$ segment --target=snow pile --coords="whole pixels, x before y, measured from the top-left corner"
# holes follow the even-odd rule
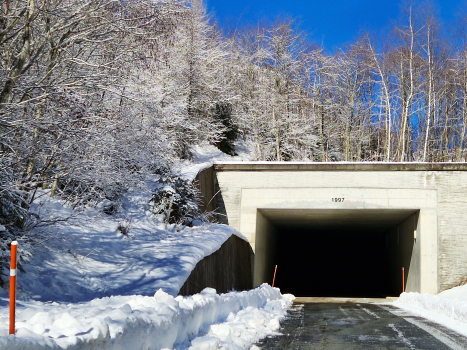
[[[467,285],[456,287],[435,295],[414,293],[402,293],[399,299],[394,304],[398,306],[403,306],[403,304],[407,304],[418,307],[444,315],[456,320],[467,323]]]
[[[393,305],[416,313],[431,320],[445,325],[450,328],[452,328],[461,333],[467,335],[467,284],[447,290],[436,295],[413,293],[402,293],[400,297]]]
[[[294,298],[292,295],[288,294],[281,299],[270,301],[269,300],[263,308],[257,308],[250,306],[240,311],[236,314],[230,313],[225,323],[211,325],[209,330],[206,336],[196,338],[191,343],[190,350],[215,350],[220,349],[239,350],[249,348],[252,344],[269,335],[276,334],[280,327],[280,319],[284,317],[288,308],[290,307]]]
[[[174,297],[160,290],[153,297],[141,296],[120,296],[97,299],[82,304],[67,304],[32,302],[20,303],[17,312],[17,336],[8,336],[8,311],[5,306],[0,313],[0,350],[59,348],[74,349],[207,349],[244,349],[260,338],[279,330],[279,319],[285,315],[286,309],[292,302],[293,296],[282,296],[279,290],[265,284],[253,290],[242,292],[234,292],[218,295],[214,289],[207,288],[200,293],[189,297]]]

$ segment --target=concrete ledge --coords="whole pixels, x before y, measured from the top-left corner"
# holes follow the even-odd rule
[[[399,299],[398,297],[376,298],[340,298],[318,297],[297,297],[294,301],[294,303],[368,303],[372,304],[383,303],[391,303]]]
[[[298,162],[241,162],[239,163],[228,162],[224,163],[217,163],[213,165],[216,172],[225,171],[253,171],[257,172],[264,171],[467,171],[467,163],[405,163],[395,162],[391,163],[375,162],[310,162],[306,163]]]

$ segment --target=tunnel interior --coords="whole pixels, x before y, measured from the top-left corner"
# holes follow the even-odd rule
[[[404,282],[406,291],[416,291],[419,287],[419,250],[417,240],[419,210],[384,210],[380,209],[372,210],[355,209],[351,210],[306,210],[258,209],[255,257],[255,285],[263,282],[272,283],[274,267],[278,266],[274,285],[280,288],[282,293],[290,293],[296,296],[319,297],[376,297],[399,296],[402,290],[402,267],[404,267]]]

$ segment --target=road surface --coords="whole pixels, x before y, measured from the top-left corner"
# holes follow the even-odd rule
[[[287,318],[281,323],[283,335],[267,338],[256,344],[260,349],[277,350],[326,349],[392,349],[404,349],[463,350],[467,349],[467,339],[451,330],[392,306],[388,305],[360,303],[299,303],[294,305]]]

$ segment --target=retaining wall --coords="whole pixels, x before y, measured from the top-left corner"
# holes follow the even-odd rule
[[[217,251],[201,260],[196,266],[179,292],[180,295],[190,295],[198,293],[207,287],[215,288],[218,293],[223,293],[233,290],[239,291],[248,290],[253,288],[252,268],[253,252],[249,243],[233,234]]]

